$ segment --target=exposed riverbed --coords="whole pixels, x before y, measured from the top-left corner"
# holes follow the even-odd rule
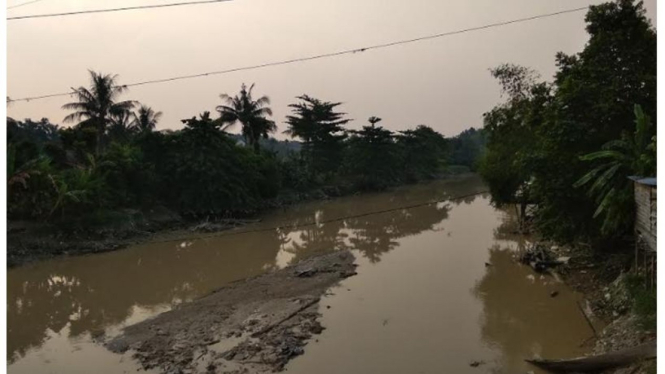
[[[283,268],[312,256],[348,248],[355,257],[357,274],[332,287],[319,303],[320,322],[326,329],[306,344],[303,354],[286,364],[289,373],[414,373],[539,372],[522,361],[529,356],[564,357],[586,353],[579,345],[593,334],[578,307],[581,297],[553,278],[541,276],[514,261],[515,252],[525,244],[525,238],[511,234],[511,216],[490,206],[486,195],[397,210],[386,210],[485,191],[484,187],[476,176],[405,187],[385,193],[354,196],[302,204],[264,215],[259,223],[201,238],[150,243],[103,254],[57,258],[8,270],[8,352],[10,373],[132,373],[142,366],[131,357],[131,352],[116,355],[100,344],[120,334],[123,327],[138,323],[236,281]],[[240,339],[218,342],[228,350]]]

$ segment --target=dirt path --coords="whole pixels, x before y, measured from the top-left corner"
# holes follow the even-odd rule
[[[317,319],[320,298],[329,288],[345,278],[356,274],[353,255],[347,251],[342,251],[308,259],[284,269],[246,280],[235,282],[220,289],[208,296],[184,305],[146,321],[127,327],[122,334],[107,343],[108,348],[116,352],[132,351],[134,356],[145,369],[154,368],[166,373],[198,373],[202,372],[227,373],[266,373],[282,369],[291,358],[303,353],[303,348],[314,334],[319,334],[323,329]]]

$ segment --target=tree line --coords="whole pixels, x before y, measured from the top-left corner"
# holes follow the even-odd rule
[[[512,64],[503,64],[490,71],[500,84],[506,100],[484,114],[484,130],[487,137],[486,151],[481,162],[480,171],[490,186],[493,200],[499,204],[518,204],[524,212],[529,204],[536,207],[534,223],[540,234],[564,243],[583,242],[598,248],[609,248],[623,245],[623,239],[632,237],[635,209],[631,176],[651,177],[656,175],[656,82],[656,32],[645,14],[642,2],[618,0],[590,7],[585,19],[589,40],[582,51],[573,55],[558,53],[556,57],[557,70],[552,82],[542,81],[536,72],[529,68]]]
[[[380,126],[381,118],[373,117],[358,131],[345,127],[351,120],[340,109],[341,103],[326,101],[306,95],[297,97],[286,120],[286,134],[298,141],[279,142],[269,136],[277,132],[268,96],[254,97],[254,86],[243,85],[235,96],[222,94],[214,116],[209,111],[182,121],[183,129],[155,131],[162,113],[135,101],[122,99],[127,88],[118,83],[118,76],[90,71],[90,85],[73,90],[73,101],[62,107],[70,113],[63,119],[74,126],[63,127],[50,123],[47,119],[18,121],[8,117],[8,218],[83,224],[127,208],[142,209],[161,204],[189,217],[210,217],[246,215],[276,203],[282,195],[324,190],[331,194],[379,190],[396,185],[430,179],[451,171],[473,169],[483,146],[482,131],[472,129],[449,140],[428,126],[421,125],[409,130],[394,132]],[[239,124],[241,135],[232,134],[228,131]]]

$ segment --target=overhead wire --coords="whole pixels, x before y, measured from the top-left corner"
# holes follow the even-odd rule
[[[22,3],[13,5],[6,8],[8,10],[20,7],[31,4],[39,2],[44,0],[31,0],[33,1],[29,1]]]
[[[356,48],[321,54],[278,61],[208,72],[149,80],[122,85],[125,87],[130,87],[169,82],[190,79],[215,75],[221,75],[235,72],[252,70],[275,66],[290,64],[327,58],[385,48],[455,35],[498,27],[550,17],[587,10],[589,7],[580,7],[560,11],[495,23],[480,26],[445,32],[413,38]],[[71,95],[72,91],[12,99],[11,102],[24,101],[30,101],[48,98]]]
[[[89,10],[66,12],[58,13],[38,14],[8,17],[7,21],[23,20],[27,19],[44,18],[67,16],[98,13],[116,12],[123,11],[138,10],[160,8],[184,6],[197,5],[215,3],[228,2],[233,0],[203,0],[199,1],[181,2],[176,3],[160,4],[137,6],[102,9]]]

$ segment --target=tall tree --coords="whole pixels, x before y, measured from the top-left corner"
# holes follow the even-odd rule
[[[500,82],[502,94],[506,96],[506,101],[484,114],[484,129],[489,136],[486,151],[480,166],[480,172],[488,183],[493,201],[496,205],[516,204],[520,206],[520,224],[524,223],[526,207],[533,200],[530,188],[533,176],[533,156],[538,147],[537,127],[542,123],[543,115],[550,97],[549,87],[545,83],[537,84],[538,73],[528,68],[511,64],[503,64],[491,70],[491,74]]]
[[[596,151],[609,141],[621,138],[622,133],[633,131],[633,107],[636,103],[643,108],[644,113],[655,120],[656,116],[656,34],[645,14],[642,2],[627,0],[619,0],[590,7],[586,17],[589,40],[583,51],[574,55],[557,54],[558,71],[555,76],[552,105],[550,113],[538,130],[541,143],[536,159],[533,190],[538,199],[538,213],[536,221],[542,232],[549,237],[563,241],[586,240],[602,247],[614,245],[626,232],[603,232],[601,222],[592,218],[597,208],[595,201],[587,196],[584,190],[572,188],[576,181],[588,171],[588,164],[579,157]]]
[[[253,147],[257,154],[260,149],[259,141],[261,137],[267,138],[269,134],[277,130],[274,122],[266,117],[272,115],[272,110],[268,107],[270,100],[268,96],[262,96],[255,100],[252,96],[253,84],[247,89],[246,85],[243,83],[239,94],[233,97],[226,94],[221,94],[220,98],[226,103],[215,108],[220,114],[220,121],[227,125],[233,125],[239,121],[242,126],[242,132],[249,145]]]
[[[398,165],[398,154],[397,149],[392,132],[376,124],[382,120],[380,118],[373,116],[368,119],[370,126],[363,126],[361,130],[356,130],[349,131],[352,135],[349,140],[349,147],[347,157],[347,168],[352,174],[361,188],[376,190],[385,188],[395,182],[399,177],[397,173]]]
[[[145,105],[141,105],[137,111],[131,114],[133,118],[130,125],[136,130],[140,133],[144,133],[153,131],[162,115],[161,111],[156,112],[151,108]]]
[[[292,137],[299,137],[303,142],[302,154],[307,158],[315,173],[331,173],[337,170],[342,159],[342,153],[344,145],[344,140],[347,136],[344,131],[344,127],[350,120],[343,117],[347,114],[335,111],[341,102],[327,102],[305,95],[297,97],[301,102],[289,105],[293,113],[287,116],[288,129],[284,132]]]
[[[103,74],[89,70],[91,80],[90,88],[82,87],[73,90],[72,94],[76,99],[76,101],[63,105],[62,109],[75,111],[64,118],[64,122],[69,122],[80,121],[80,125],[86,125],[93,126],[97,132],[95,149],[97,155],[100,155],[103,149],[103,138],[108,126],[112,123],[111,115],[116,115],[120,113],[129,111],[135,104],[133,100],[121,101],[117,101],[119,96],[126,90],[126,87],[117,84],[117,75]]]

